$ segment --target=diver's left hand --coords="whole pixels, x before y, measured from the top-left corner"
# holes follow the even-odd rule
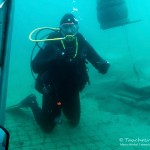
[[[110,66],[110,63],[106,61],[106,62],[99,64],[99,65],[98,69],[99,73],[106,74]]]

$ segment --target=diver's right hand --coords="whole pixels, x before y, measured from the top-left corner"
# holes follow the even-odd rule
[[[75,56],[75,52],[76,53],[74,48],[71,47],[71,48],[66,49],[64,55],[66,59],[71,59]]]
[[[60,61],[65,59],[65,53],[63,52],[59,49],[58,49],[55,54],[55,59],[56,61]]]
[[[73,58],[75,54],[73,53],[76,53],[71,50],[69,50],[71,51],[67,50],[64,52],[59,52],[61,51],[57,52],[57,56],[56,57],[57,61],[62,61],[69,62],[67,61]]]

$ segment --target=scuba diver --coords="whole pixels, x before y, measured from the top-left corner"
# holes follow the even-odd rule
[[[29,95],[18,104],[20,108],[26,107],[30,107],[34,115],[35,119],[40,126],[44,131],[50,131],[54,128],[56,124],[61,122],[60,115],[61,117],[61,110],[68,120],[69,124],[74,127],[78,125],[80,120],[80,98],[79,93],[83,90],[85,86],[89,81],[86,64],[89,62],[102,74],[106,74],[110,65],[109,62],[100,57],[94,49],[85,39],[82,34],[78,32],[79,27],[78,25],[78,21],[73,14],[68,13],[63,16],[60,22],[60,30],[55,31],[49,34],[48,39],[55,39],[44,43],[43,47],[39,51],[32,61],[31,64],[34,73],[38,74],[35,85],[35,88],[43,95],[42,104],[42,108],[39,107],[34,94]],[[58,38],[62,40],[54,40]]]

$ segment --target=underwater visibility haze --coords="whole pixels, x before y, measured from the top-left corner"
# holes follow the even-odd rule
[[[79,31],[94,48],[100,56],[109,61],[111,67],[106,75],[99,74],[97,70],[89,63],[88,66],[88,71],[90,79],[90,85],[86,85],[80,96],[81,100],[81,120],[79,126],[75,128],[70,128],[65,120],[53,130],[53,132],[49,134],[43,133],[35,121],[33,115],[29,109],[20,110],[14,114],[6,113],[5,125],[10,133],[10,150],[20,149],[33,149],[42,150],[49,149],[56,150],[54,149],[88,150],[119,150],[125,147],[133,150],[136,149],[149,148],[150,143],[149,139],[150,131],[150,120],[149,116],[150,112],[150,53],[150,25],[150,8],[149,10],[150,2],[147,0],[126,0],[128,12],[128,17],[130,21],[139,20],[141,21],[134,23],[111,28],[105,30],[101,29],[97,16],[97,0],[84,0],[80,1],[76,0],[67,0],[61,1],[57,0],[53,1],[47,0],[30,1],[20,0],[15,0],[14,22],[13,27],[11,49],[9,75],[7,95],[7,107],[14,105],[28,95],[34,93],[37,97],[39,105],[41,105],[42,95],[35,90],[35,81],[31,73],[30,63],[31,61],[31,54],[35,43],[31,42],[28,37],[32,30],[41,27],[51,27],[58,28],[62,16],[67,13],[73,13],[79,21]],[[34,52],[34,57],[39,49],[37,47]],[[143,142],[141,139],[147,139]],[[44,32],[45,35],[49,30]]]

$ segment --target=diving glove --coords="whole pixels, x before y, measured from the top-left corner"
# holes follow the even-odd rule
[[[97,68],[99,72],[100,73],[104,74],[107,73],[108,69],[110,66],[109,62],[106,61],[102,63],[101,62],[97,62],[97,64],[98,68]]]

